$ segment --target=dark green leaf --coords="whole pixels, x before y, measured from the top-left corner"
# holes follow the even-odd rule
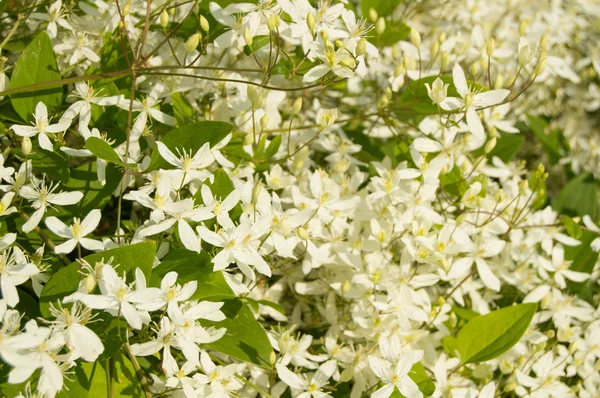
[[[96,157],[121,166],[125,166],[121,158],[111,146],[105,141],[99,138],[93,137],[89,137],[85,143],[85,147],[93,153]]]
[[[11,77],[10,86],[12,89],[20,87],[43,83],[60,80],[61,76],[59,72],[52,44],[46,32],[40,32],[25,49],[21,54],[18,59]],[[49,115],[55,113],[59,108],[62,102],[62,87],[53,87],[55,88],[41,89],[30,92],[15,94],[11,95],[11,101],[14,108],[23,120],[33,120],[32,116],[39,101],[42,102],[47,106]]]
[[[597,208],[597,191],[596,182],[591,172],[585,172],[571,180],[565,185],[554,202],[553,207],[557,212],[566,214],[572,216],[579,216],[588,215],[595,219]]]
[[[193,123],[196,119],[195,111],[185,96],[178,92],[171,94],[171,101],[173,105],[175,119],[178,127],[188,124]]]

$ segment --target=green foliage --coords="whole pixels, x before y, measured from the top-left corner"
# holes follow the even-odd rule
[[[126,167],[125,163],[121,159],[121,158],[111,146],[105,141],[99,138],[91,137],[86,140],[85,147],[97,157],[111,163]]]
[[[195,122],[196,118],[195,110],[194,109],[184,95],[178,92],[171,94],[171,99],[172,103],[177,127],[181,127],[181,126]]]
[[[217,144],[233,130],[233,126],[229,123],[213,121],[202,121],[193,124],[189,124],[172,130],[161,138],[161,142],[165,144],[169,149],[175,153],[179,150],[184,149],[192,152],[192,157],[207,141],[211,147]],[[150,163],[147,172],[161,168],[168,169],[174,168],[161,157],[157,149],[152,152]]]
[[[271,41],[270,35],[261,35],[253,37],[251,48],[247,45],[245,45],[243,50],[246,55],[250,55],[265,46],[268,45]]]
[[[96,262],[112,260],[112,265],[119,265],[116,269],[117,273],[121,274],[125,272],[133,275],[132,271],[139,267],[142,271],[148,280],[151,274],[155,256],[155,244],[151,241],[138,243],[133,245],[129,245],[92,254],[83,258],[86,261],[93,267]],[[76,261],[57,271],[48,282],[42,291],[40,298],[40,307],[41,313],[45,316],[49,316],[49,307],[50,303],[55,303],[64,297],[76,291],[82,276],[81,272],[81,265]]]
[[[564,137],[559,129],[551,127],[545,119],[539,116],[526,115],[529,128],[545,149],[551,163],[555,164],[562,158],[564,153],[567,151]]]
[[[563,187],[553,204],[553,206],[557,212],[573,216],[579,216],[588,215],[594,219],[597,213],[597,184],[591,172],[585,172],[572,179]]]
[[[11,88],[15,88],[37,84],[41,85],[45,83],[61,79],[51,41],[46,32],[41,32],[25,49],[21,54],[16,64],[12,74],[10,84]],[[26,93],[13,94],[10,99],[15,110],[23,120],[32,120],[32,115],[38,102],[43,102],[47,107],[50,115],[59,109],[62,102],[62,87],[55,87],[53,88],[41,88],[35,91]]]
[[[43,172],[53,179],[61,182],[62,183],[66,183],[70,178],[70,169],[64,156],[61,151],[51,152],[42,149],[35,145],[34,150],[27,157],[31,162],[34,171]],[[25,157],[20,148],[18,149],[14,149],[13,154],[21,161],[25,161]]]
[[[459,351],[461,363],[477,363],[486,361],[497,357],[508,350],[518,342],[527,329],[537,309],[537,304],[527,303],[503,308],[471,319],[459,332],[453,345]]]
[[[433,382],[429,377],[423,365],[419,362],[414,364],[408,374],[408,375],[417,385],[419,389],[424,396],[431,396],[435,391],[435,386]],[[405,397],[396,388],[391,396],[393,398],[400,398]]]
[[[212,349],[247,362],[253,363],[266,368],[271,368],[269,359],[273,351],[265,331],[261,325],[254,317],[250,309],[240,299],[229,299],[223,300],[225,304],[221,309],[228,319],[221,322],[203,321],[202,324],[208,326],[225,327],[228,331],[223,337],[215,342],[207,345]]]

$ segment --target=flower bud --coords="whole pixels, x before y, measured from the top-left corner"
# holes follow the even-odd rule
[[[345,369],[344,369],[340,376],[340,382],[347,382],[351,380],[354,376],[354,372],[352,368],[353,367],[349,367]]]
[[[488,154],[493,150],[497,143],[497,141],[496,137],[492,137],[486,144],[484,148],[485,155],[486,154]]]
[[[535,75],[538,76],[543,73],[544,70],[546,65],[546,58],[544,57],[543,59],[542,57],[536,66],[535,71]]]
[[[160,23],[163,28],[165,28],[168,26],[169,22],[169,16],[166,10],[163,10],[160,15]]]
[[[301,111],[303,103],[302,97],[299,97],[294,100],[292,107],[292,113],[295,115],[299,113]]]
[[[197,34],[193,34],[186,42],[185,45],[185,51],[188,53],[193,52],[197,47],[202,37],[203,36],[199,33],[195,33]]]
[[[444,51],[442,54],[441,61],[441,68],[444,69],[449,66],[450,60],[450,55],[448,51]]]
[[[274,31],[279,25],[277,19],[278,16],[274,14],[271,14],[268,19],[268,27],[269,31]]]
[[[302,240],[306,241],[309,237],[309,235],[306,229],[302,227],[299,227],[297,233],[298,237]]]
[[[385,31],[386,25],[385,19],[383,17],[379,17],[376,22],[375,25],[375,30],[378,35],[381,35]]]
[[[268,124],[269,120],[269,118],[267,114],[264,114],[260,119],[260,123],[261,129],[263,129],[264,130]]]
[[[410,39],[413,45],[414,45],[418,48],[420,48],[421,44],[421,38],[420,34],[416,28],[412,27],[411,30],[410,35]]]
[[[438,76],[431,86],[427,83],[425,84],[428,94],[428,95],[434,104],[438,104],[442,102],[447,98],[447,92],[449,85],[444,83]]]
[[[248,26],[246,26],[243,35],[244,39],[248,47],[252,48],[253,39],[252,35]]]
[[[313,13],[308,13],[306,20],[308,27],[311,33],[315,31],[314,30],[316,26],[316,22],[314,16],[311,14]]]
[[[430,49],[430,53],[433,58],[439,51],[440,47],[440,42],[437,40],[433,42]]]
[[[528,21],[526,20],[524,20],[520,22],[519,27],[519,36],[526,36],[526,34],[528,26]]]
[[[348,57],[340,60],[340,64],[351,69],[353,69],[356,67],[356,63],[354,59],[350,57]]]
[[[21,148],[24,155],[27,156],[31,153],[32,149],[32,143],[30,138],[26,136],[27,137],[23,137],[21,145]]]
[[[96,280],[94,276],[95,275],[91,273],[89,274],[88,274],[85,280],[85,289],[88,294],[94,291],[94,290],[96,286]]]
[[[522,180],[518,182],[519,193],[524,194],[527,190],[529,188],[529,184],[527,180]]]
[[[269,358],[269,361],[271,365],[274,365],[276,363],[277,357],[277,356],[274,351],[271,351]]]
[[[378,17],[378,13],[377,12],[374,8],[370,8],[369,11],[369,18],[373,23],[377,21]]]
[[[203,30],[208,33],[210,29],[210,26],[208,21],[202,14],[200,17],[200,25],[202,29]]]
[[[351,282],[348,280],[344,280],[341,285],[341,290],[342,294],[344,294],[348,293],[351,287]]]
[[[122,17],[125,17],[129,15],[130,11],[130,7],[131,5],[129,1],[122,7]]]
[[[473,76],[476,76],[479,72],[479,64],[475,62],[476,63],[471,64],[470,71]]]
[[[397,77],[402,75],[405,73],[405,69],[403,65],[401,64],[399,64],[395,67],[394,72],[394,77]]]
[[[489,40],[486,45],[486,52],[488,56],[488,57],[492,57],[495,47],[495,41],[493,38]]]
[[[358,56],[356,57],[364,55],[366,53],[367,45],[367,40],[364,38],[362,38],[357,44],[355,51],[355,55]]]
[[[540,42],[540,47],[542,51],[547,51],[548,49],[548,38],[547,34],[545,34],[541,37]]]
[[[498,74],[494,82],[494,89],[498,89],[502,88],[504,83],[504,79],[503,75],[499,74]]]

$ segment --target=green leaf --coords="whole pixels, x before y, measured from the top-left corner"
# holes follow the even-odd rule
[[[69,181],[70,175],[70,170],[67,161],[63,156],[61,152],[50,152],[39,148],[36,143],[34,146],[35,150],[27,156],[27,160],[31,160],[33,169],[41,171],[53,179],[61,182],[62,183]],[[21,148],[16,148],[12,151],[20,161],[24,162],[26,158],[23,154]]]
[[[153,270],[151,282],[151,286],[160,286],[160,282],[165,275],[169,272],[174,271],[178,273],[178,283],[182,284],[191,281],[197,281],[198,285],[197,289],[191,299],[198,300],[206,300],[217,301],[235,298],[235,295],[226,282],[221,271],[214,272],[210,256],[204,251],[198,254],[185,249],[176,249],[170,251],[161,261],[160,265]]]
[[[155,244],[152,240],[131,245],[129,245],[92,254],[83,258],[93,267],[96,262],[107,261],[112,258],[112,265],[119,265],[116,269],[119,274],[125,272],[129,273],[137,268],[141,269],[149,281],[155,256]],[[58,302],[65,296],[71,294],[77,290],[81,276],[80,272],[80,263],[74,262],[57,271],[47,283],[41,293],[40,300],[40,309],[43,316],[47,317],[49,314],[49,304]]]
[[[379,47],[386,47],[391,46],[400,41],[407,40],[410,34],[410,27],[403,23],[390,21],[388,20],[386,23],[385,29],[381,36],[377,37],[376,35],[369,36],[368,39],[371,43]]]
[[[144,395],[140,382],[134,368],[129,359],[122,355],[117,355],[110,362],[102,361],[97,361],[93,363],[82,363],[80,367],[83,372],[76,373],[78,382],[81,384],[87,395],[73,395],[70,393],[64,397],[77,397],[86,396],[90,398],[121,397],[143,397]],[[112,386],[112,392],[108,391],[109,386]],[[111,367],[110,371],[107,371],[107,365]]]
[[[267,147],[265,151],[265,159],[271,159],[277,152],[278,151],[282,141],[282,135],[278,135],[274,137],[273,138]]]
[[[167,146],[174,154],[178,150],[184,149],[192,152],[192,157],[207,141],[211,147],[217,144],[233,130],[233,126],[229,123],[213,121],[203,121],[183,126],[170,131],[162,137],[161,142]],[[156,170],[160,168],[166,169],[170,169],[174,167],[164,160],[160,155],[156,148],[152,153],[150,163],[147,171]]]
[[[385,17],[391,14],[404,0],[362,0],[361,3],[362,15],[365,17],[369,16],[369,12],[371,8],[375,9],[380,17]]]
[[[458,334],[456,342],[462,363],[480,363],[495,358],[505,352],[517,343],[526,331],[537,309],[537,303],[526,303],[500,309],[474,318],[463,327]]]
[[[560,130],[558,129],[550,129],[548,122],[544,118],[537,116],[527,115],[527,120],[528,126],[531,131],[538,139],[542,144],[546,151],[552,164],[556,164],[562,157],[561,153],[562,151],[562,147],[561,143],[564,139]]]
[[[455,196],[462,197],[469,187],[469,184],[465,180],[462,175],[461,170],[455,165],[452,170],[440,176],[440,183],[444,190],[451,194]]]
[[[221,322],[201,321],[204,326],[226,327],[227,331],[224,337],[215,342],[207,345],[211,348],[225,354],[230,355],[241,360],[259,365],[266,368],[270,368],[270,364],[269,359],[273,351],[265,331],[261,325],[254,317],[251,311],[243,302],[238,299],[229,299],[224,301],[224,305],[221,309],[228,318]]]
[[[66,206],[64,209],[65,213],[74,216],[85,217],[92,209],[102,209],[112,197],[114,191],[121,182],[122,173],[115,165],[108,164],[106,168],[106,184],[102,185],[98,180],[96,169],[96,162],[91,162],[71,170],[70,177],[67,183],[63,184],[63,188],[70,191],[78,191],[84,194],[83,198],[78,204],[71,206]]]
[[[185,96],[178,92],[171,94],[171,101],[173,105],[175,119],[178,127],[188,124],[193,123],[196,119],[195,111]]]
[[[581,216],[588,215],[595,219],[597,212],[597,191],[596,182],[591,172],[585,172],[571,180],[563,187],[553,204],[554,209],[558,212],[573,216]]]
[[[459,317],[467,321],[469,321],[476,317],[480,316],[481,315],[477,312],[467,308],[461,307],[453,304],[452,308],[452,312],[453,312]]]
[[[59,72],[52,44],[46,32],[40,32],[25,49],[21,54],[18,59],[11,77],[10,85],[11,89],[26,86],[60,80],[61,76]],[[35,90],[33,92],[21,93],[11,95],[11,101],[15,110],[23,120],[33,120],[32,116],[38,102],[43,102],[47,107],[50,115],[54,113],[59,109],[62,102],[62,95],[63,91],[62,87],[56,87],[52,88]]]
[[[501,159],[505,163],[511,160],[516,156],[523,146],[525,139],[524,134],[512,134],[508,133],[500,132],[500,136],[497,141],[496,145],[493,149],[488,155],[489,158],[497,157]]]
[[[121,166],[125,166],[124,162],[122,161],[120,156],[116,152],[107,142],[99,138],[95,137],[89,137],[85,143],[85,147],[93,153],[97,157],[104,160]]]
[[[261,48],[269,44],[270,40],[270,35],[259,35],[252,38],[252,44],[251,48],[247,45],[244,46],[244,53],[248,56],[249,56],[254,52],[258,51]]]

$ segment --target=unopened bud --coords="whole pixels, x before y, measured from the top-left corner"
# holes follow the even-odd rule
[[[200,25],[203,30],[208,33],[210,29],[210,26],[208,21],[202,14],[200,17]]]
[[[444,69],[449,66],[450,60],[450,55],[448,51],[444,51],[442,54],[441,61],[441,68]]]
[[[22,139],[21,147],[23,154],[26,156],[30,154],[32,150],[32,143],[30,138],[26,136]]]
[[[306,20],[308,27],[311,33],[315,31],[314,30],[316,26],[316,22],[314,16],[311,14],[313,13],[308,13]]]
[[[541,58],[536,66],[535,70],[535,74],[539,76],[539,75],[543,73],[544,70],[546,65],[546,58],[544,57],[545,58]]]
[[[357,44],[355,51],[355,55],[358,56],[356,57],[364,55],[366,52],[367,46],[367,42],[365,38],[362,38]]]
[[[269,358],[269,361],[271,365],[274,365],[276,363],[277,357],[274,351],[271,351]]]
[[[394,77],[397,77],[403,75],[405,72],[406,71],[403,65],[401,64],[399,64],[395,67],[394,72]]]
[[[433,42],[430,49],[431,56],[434,57],[439,51],[440,46],[440,42],[437,40]]]
[[[547,34],[545,34],[541,37],[540,42],[540,47],[542,51],[547,51],[548,49],[548,38]]]
[[[303,101],[301,97],[299,97],[294,100],[292,107],[292,112],[294,115],[298,114],[301,110],[302,109]]]
[[[494,82],[494,89],[498,89],[502,88],[504,83],[504,79],[503,75],[499,74],[498,74]]]
[[[309,236],[307,230],[303,227],[299,227],[297,233],[298,237],[302,240],[307,240]]]
[[[369,18],[373,23],[377,21],[378,17],[378,13],[377,12],[374,8],[370,8],[369,11]]]
[[[85,280],[85,289],[88,294],[94,291],[94,290],[96,286],[96,280],[93,274],[88,274],[88,275]]]
[[[522,20],[519,26],[519,35],[522,36],[526,36],[527,28],[528,28],[528,24],[527,20]]]
[[[479,67],[478,63],[474,62],[476,63],[471,64],[470,70],[472,75],[475,76],[479,73]]]
[[[344,280],[341,285],[341,290],[342,294],[344,294],[348,293],[351,287],[351,284],[349,280]]]
[[[376,22],[375,25],[375,30],[378,35],[381,35],[385,31],[386,25],[385,19],[383,17],[379,17]]]
[[[348,57],[340,60],[340,64],[351,69],[354,69],[356,65],[355,59]]]
[[[185,51],[188,53],[193,52],[197,47],[202,37],[203,36],[199,33],[195,33],[197,34],[193,34],[186,42],[185,45]]]
[[[486,45],[486,52],[488,56],[488,57],[492,57],[493,53],[495,49],[495,41],[493,38],[489,40]]]
[[[347,367],[349,368],[344,369],[340,376],[340,382],[347,382],[351,380],[354,376],[354,372],[352,368],[351,367]]]
[[[274,31],[278,26],[277,21],[277,15],[273,14],[271,14],[268,19],[268,28],[270,31]]]
[[[267,114],[264,114],[260,119],[260,125],[263,130],[265,129],[268,124],[269,120],[269,118]]]
[[[484,148],[485,154],[488,154],[493,150],[497,143],[497,141],[496,137],[492,137],[486,144]]]
[[[130,6],[131,6],[129,1],[123,6],[122,11],[122,16],[125,17],[129,15],[130,11]]]
[[[166,10],[163,10],[160,15],[160,23],[163,28],[165,28],[168,26],[169,22],[169,16]]]
[[[243,35],[244,39],[247,45],[247,46],[251,48],[253,42],[253,38],[249,28],[250,27],[246,26]]]
[[[519,193],[524,194],[527,190],[529,188],[529,184],[527,180],[522,180],[518,182]]]
[[[412,29],[411,27],[410,38],[410,39],[413,45],[414,45],[418,48],[420,48],[421,44],[421,38],[420,34],[417,29],[413,27]]]

